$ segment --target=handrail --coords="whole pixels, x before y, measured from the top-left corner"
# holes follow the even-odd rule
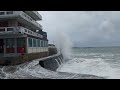
[[[19,11],[19,12],[18,11],[0,11],[0,16],[8,15],[9,16],[10,15],[20,14],[22,16],[29,20],[29,21],[32,22],[34,25],[36,25],[42,29],[42,25],[41,25],[33,19],[30,16],[23,12],[23,11]],[[18,12],[18,13],[17,12]]]
[[[14,14],[14,11],[0,11],[0,16],[3,15],[9,15]]]
[[[20,27],[24,30],[24,34],[26,32],[28,34],[42,38],[44,37],[40,34],[38,34],[38,33],[28,29],[23,27]],[[26,30],[26,31],[25,32],[25,30]]]
[[[0,31],[0,33],[4,33],[13,32],[20,33],[18,32],[25,34],[23,33],[37,37],[43,38],[44,37],[40,34],[38,34],[38,33],[23,27],[18,26],[18,27],[0,27],[0,29],[4,29],[4,31]],[[8,31],[8,29],[11,29],[12,28],[13,30]]]
[[[37,15],[42,19],[42,16],[36,11],[31,11],[33,12]]]
[[[22,11],[21,10],[22,15],[32,22],[36,25],[42,28],[42,26],[33,19],[28,15]]]

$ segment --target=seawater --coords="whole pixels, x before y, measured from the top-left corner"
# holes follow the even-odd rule
[[[70,72],[78,74],[86,74],[95,75],[103,77],[110,79],[120,79],[120,47],[96,47],[92,48],[89,47],[85,48],[72,48],[71,56],[69,61],[62,65],[57,69],[57,71],[62,72]]]
[[[56,72],[48,70],[45,69],[41,67],[38,63],[39,63],[39,59],[37,60],[33,60],[32,62],[28,62],[20,65],[14,66],[8,66],[0,67],[0,79],[37,79],[41,78],[46,79],[46,78],[55,79],[74,79],[94,78],[92,79],[96,78],[103,77],[107,79],[120,79],[120,47],[100,47],[98,48],[72,48],[71,52],[68,53],[71,53],[68,60],[64,60],[68,62],[61,63],[63,64],[61,65],[60,65]],[[97,76],[99,77],[94,77],[93,75]],[[90,75],[92,76],[87,76],[85,75]]]

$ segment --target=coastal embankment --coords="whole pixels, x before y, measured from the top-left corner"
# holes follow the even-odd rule
[[[57,54],[55,55],[54,55],[47,57],[39,59],[38,59],[31,61],[21,64],[13,66],[1,66],[0,69],[0,79],[104,79],[103,77],[95,76],[95,75],[79,74],[64,72],[59,72],[55,70],[61,65],[60,62],[60,60],[62,60],[61,62],[63,65],[62,61],[63,61],[61,54]]]
[[[63,58],[62,54],[58,54],[54,55],[40,59],[39,63],[41,66],[42,67],[46,69],[53,70],[51,71],[56,71],[56,70],[63,62]]]

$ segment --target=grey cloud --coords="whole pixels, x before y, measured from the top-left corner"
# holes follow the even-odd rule
[[[119,41],[120,37],[120,12],[118,11],[40,11],[40,15],[41,13],[43,17],[43,21],[39,23],[41,23],[43,25],[44,31],[47,31],[48,33],[48,37],[50,41],[54,41],[55,36],[56,32],[64,32],[64,33],[68,34],[71,40],[74,44],[76,46],[109,46],[116,45],[116,46],[120,45]],[[60,33],[56,33],[58,34]]]

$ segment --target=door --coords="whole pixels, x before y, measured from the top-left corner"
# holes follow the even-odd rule
[[[0,53],[4,53],[4,46],[3,48],[4,44],[4,40],[2,39],[0,39]]]

